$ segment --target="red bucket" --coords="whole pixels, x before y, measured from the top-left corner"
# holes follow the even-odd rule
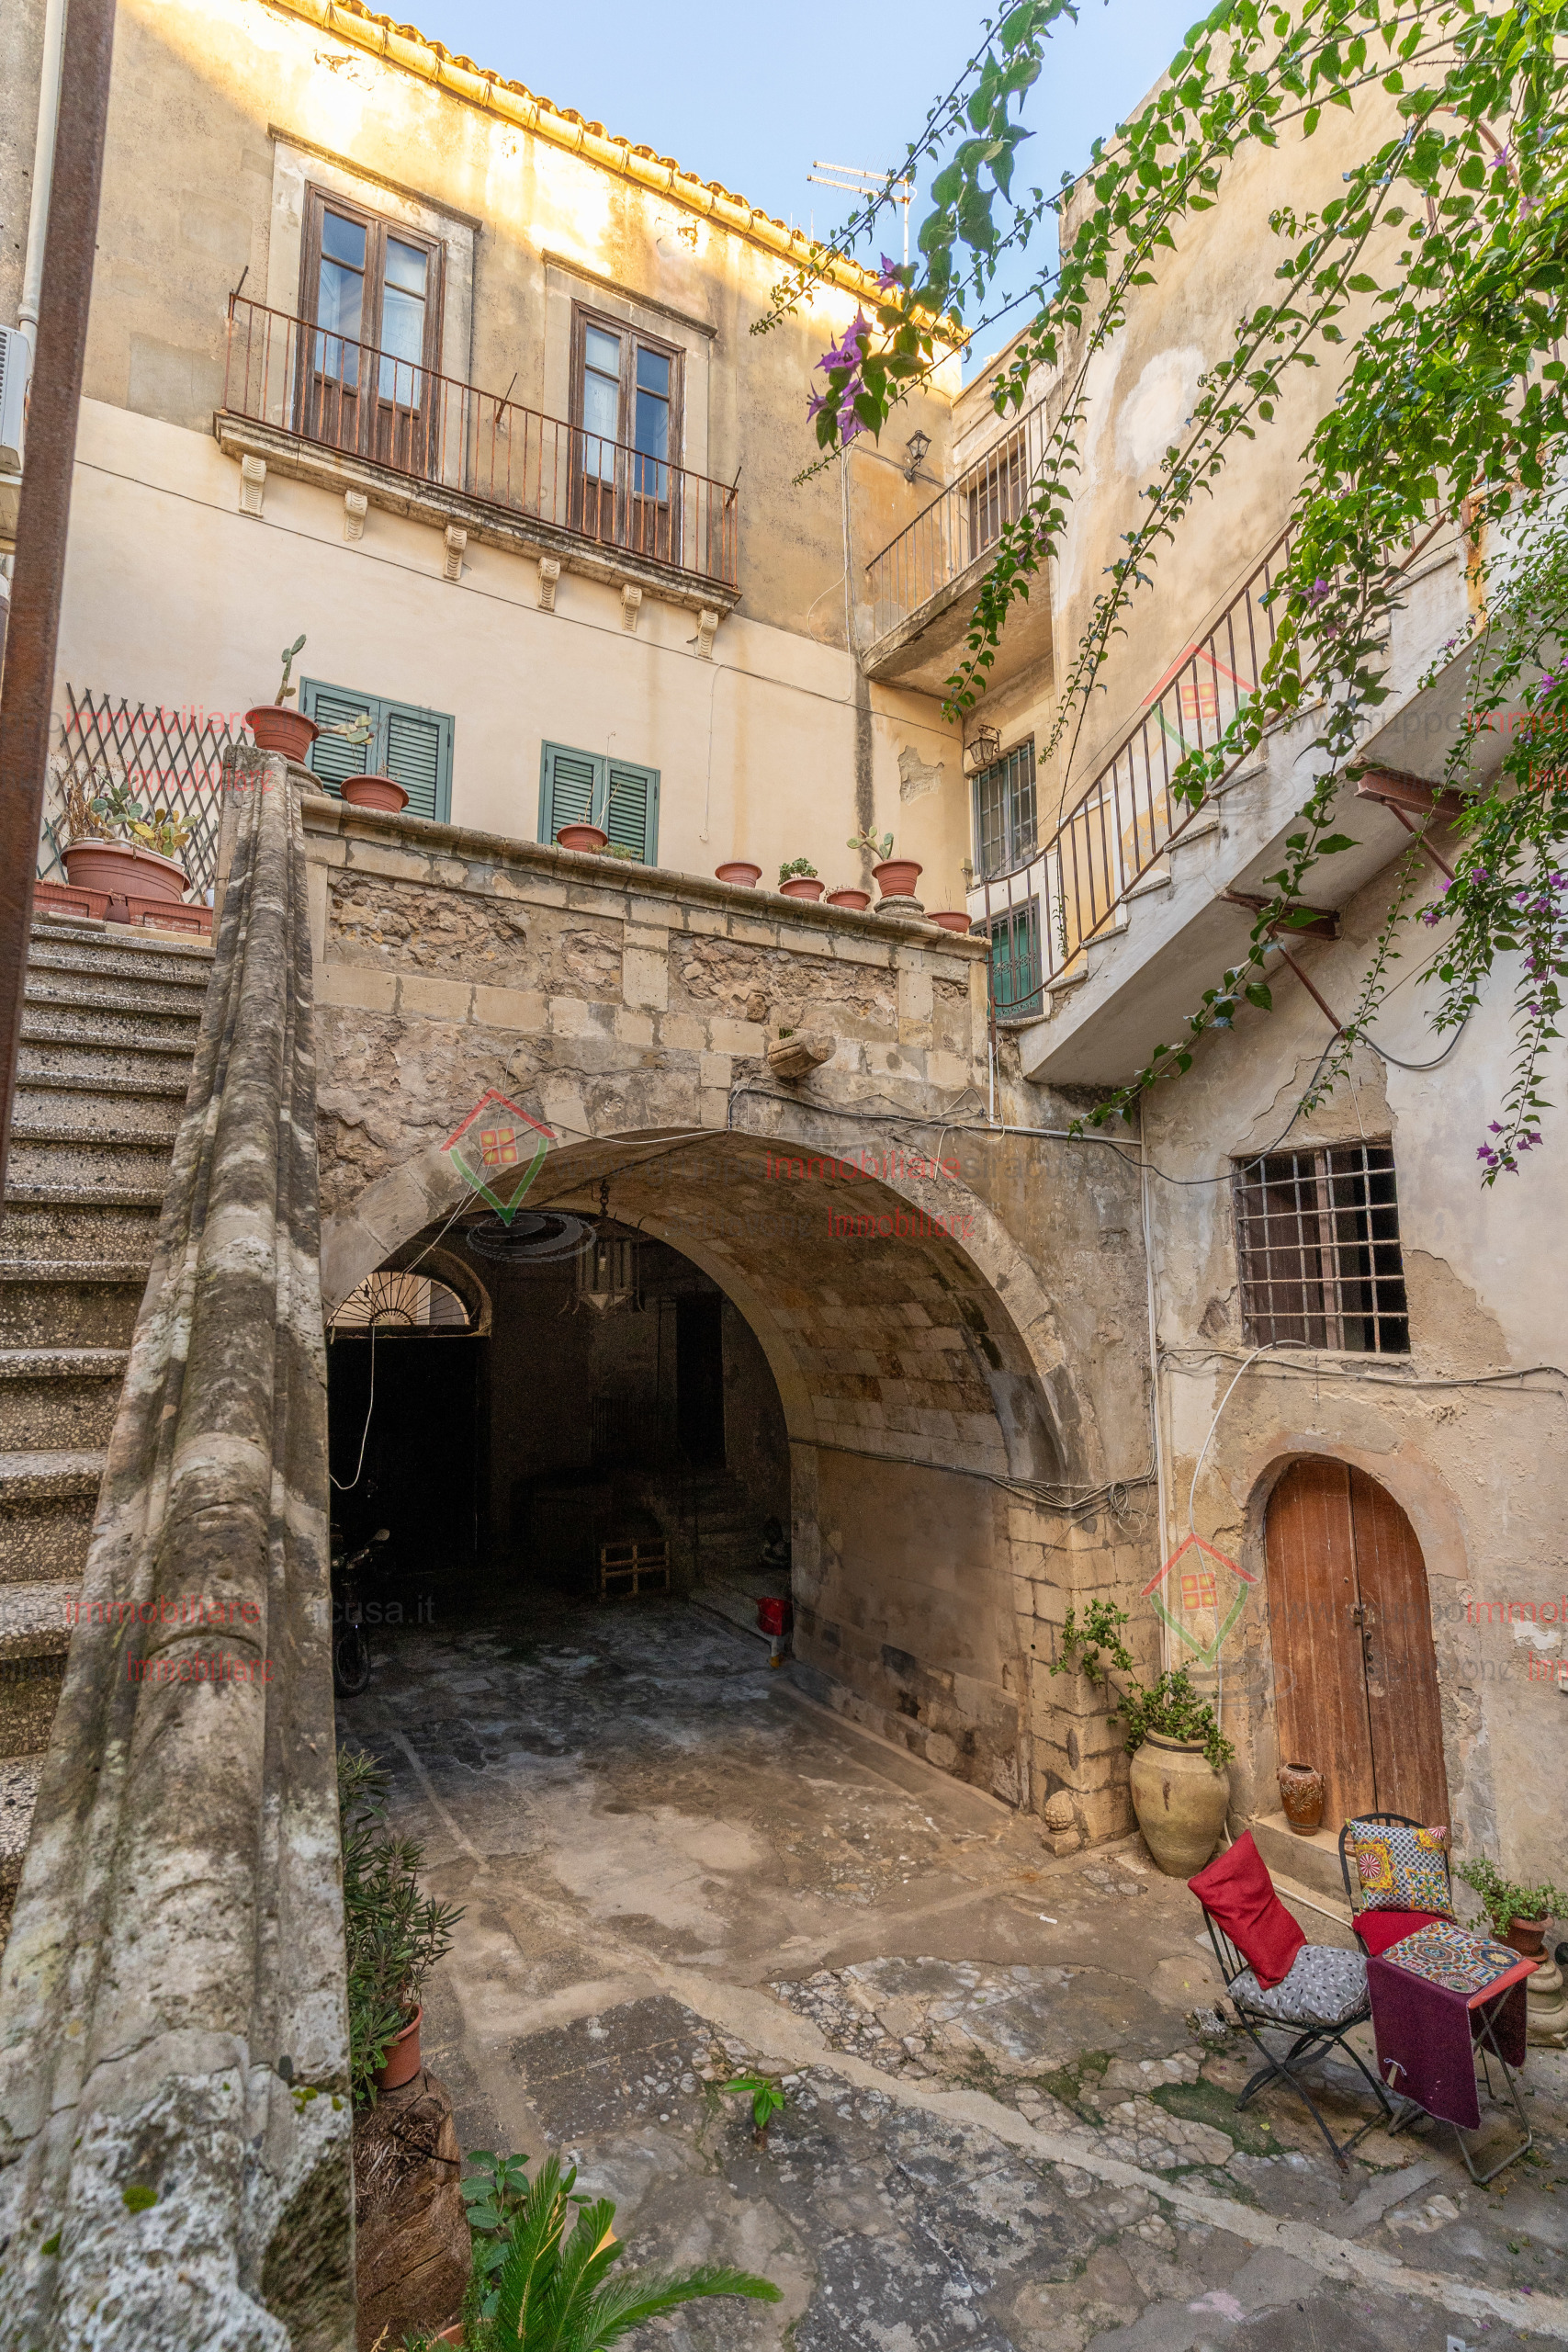
[[[792,1620],[792,1606],[787,1599],[763,1598],[757,1600],[758,1623],[761,1631],[771,1637],[779,1637],[789,1632]]]

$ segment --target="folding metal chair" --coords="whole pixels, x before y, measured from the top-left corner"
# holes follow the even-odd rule
[[[1457,2123],[1452,2125],[1467,2170],[1475,2185],[1484,2185],[1533,2146],[1533,2130],[1524,2111],[1515,2076],[1496,2041],[1496,2001],[1471,2009],[1472,2040],[1480,2054],[1488,2099],[1495,2109],[1504,2107],[1490,2075],[1490,2054],[1498,2058],[1504,2087],[1524,2136],[1521,2143],[1484,2173],[1477,2173],[1462,2130]],[[1342,1825],[1338,1844],[1342,1876],[1353,1920],[1364,1907],[1359,1876],[1352,1878],[1348,1853],[1350,1821]],[[1403,2132],[1427,2112],[1414,2100],[1395,2090],[1400,2110],[1390,2126],[1391,2133]],[[1425,1825],[1391,1812],[1379,1811],[1359,1814],[1355,1818],[1371,1823],[1422,1828]],[[1445,1856],[1445,1869],[1449,1881],[1449,1911],[1453,1914],[1451,1872]]]
[[[1382,2085],[1344,2039],[1350,2030],[1371,2019],[1363,1959],[1358,1990],[1352,1969],[1338,1967],[1324,1971],[1330,1981],[1324,2008],[1317,2013],[1284,1992],[1290,1978],[1273,1988],[1261,1988],[1249,1964],[1206,1907],[1202,1913],[1225,1988],[1242,2026],[1265,2063],[1248,2080],[1236,2103],[1242,2111],[1268,2081],[1280,2080],[1303,2098],[1341,2171],[1348,2171],[1348,2153],[1382,2120],[1393,2119],[1393,2109]],[[1343,2143],[1337,2142],[1303,2077],[1333,2047],[1337,2047],[1360,2074],[1378,2103],[1378,2112]],[[1284,2056],[1275,2057],[1262,2039],[1262,2031],[1300,2029]],[[1292,1975],[1306,1952],[1324,1952],[1336,1963],[1357,1962],[1360,1955],[1341,1952],[1336,1947],[1308,1946],[1297,1957]],[[1336,1993],[1333,1979],[1344,1980]]]

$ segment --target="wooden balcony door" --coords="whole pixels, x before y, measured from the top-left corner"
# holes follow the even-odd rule
[[[1311,1763],[1324,1773],[1325,1787],[1325,1827],[1336,1833],[1347,1817],[1371,1810],[1393,1811],[1433,1826],[1449,1820],[1438,1679],[1425,1565],[1414,1531],[1400,1506],[1374,1479],[1345,1462],[1312,1456],[1287,1468],[1270,1498],[1265,1527],[1280,1761]]]
[[[679,458],[681,441],[681,353],[678,347],[635,331],[624,322],[579,307],[575,311],[569,524],[584,535],[660,561],[678,563],[682,560]]]
[[[296,429],[309,438],[407,472],[429,477],[439,469],[439,357],[441,249],[436,242],[319,188],[310,189],[304,249]]]

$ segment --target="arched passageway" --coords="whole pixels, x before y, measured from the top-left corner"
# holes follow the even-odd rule
[[[431,1338],[429,1354],[466,1343],[478,1366],[472,1385],[475,1532],[471,1553],[454,1536],[446,1558],[472,1598],[525,1585],[587,1596],[604,1544],[663,1540],[675,1588],[741,1618],[769,1584],[763,1553],[769,1520],[785,1521],[792,1549],[795,1679],[813,1695],[1010,1804],[1039,1805],[1062,1776],[1036,1753],[1031,1707],[1038,1593],[1050,1535],[1044,1496],[1064,1477],[1067,1451],[1055,1399],[1012,1308],[1031,1306],[1028,1270],[1009,1259],[1010,1304],[981,1262],[997,1243],[984,1207],[934,1161],[848,1142],[840,1158],[737,1135],[630,1135],[551,1152],[527,1204],[577,1215],[635,1253],[634,1298],[584,1300],[578,1261],[484,1247],[494,1216],[459,1186],[380,1261],[389,1268],[461,1267],[458,1291],[485,1300],[486,1336],[465,1343]],[[446,1422],[403,1407],[375,1457],[405,1464]],[[362,1198],[340,1227],[333,1284],[339,1296],[367,1272],[342,1238],[373,1231],[378,1209]],[[343,1383],[333,1474],[347,1476],[363,1431]],[[447,1431],[433,1478],[449,1487],[459,1449]]]

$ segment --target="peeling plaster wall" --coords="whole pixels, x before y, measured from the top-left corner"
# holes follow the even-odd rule
[[[1322,1014],[1282,971],[1270,1016],[1244,1010],[1232,1035],[1201,1045],[1189,1077],[1145,1099],[1143,1134],[1151,1159],[1187,1185],[1153,1184],[1151,1202],[1174,1543],[1185,1534],[1187,1498],[1197,1458],[1224,1402],[1196,1493],[1195,1526],[1260,1580],[1224,1654],[1225,1726],[1240,1748],[1233,1781],[1236,1819],[1279,1811],[1264,1520],[1269,1492],[1290,1460],[1323,1454],[1355,1464],[1391,1492],[1411,1520],[1426,1562],[1440,1685],[1445,1761],[1458,1853],[1489,1852],[1514,1877],[1568,1879],[1561,1762],[1568,1723],[1567,1371],[1499,1381],[1495,1375],[1562,1363],[1568,1287],[1559,1252],[1544,1243],[1562,1223],[1562,1162],[1547,1150],[1488,1192],[1476,1182],[1475,1148],[1510,1063],[1504,972],[1438,1073],[1403,1071],[1358,1048],[1349,1081],[1316,1111],[1292,1119],[1328,1036]],[[1243,1328],[1229,1176],[1231,1159],[1272,1147],[1288,1131],[1289,1145],[1393,1138],[1411,1323],[1409,1356],[1358,1356],[1297,1350],[1249,1370],[1223,1402],[1253,1342]],[[1343,938],[1298,949],[1329,1004],[1352,1002],[1388,898],[1384,876],[1345,909]],[[1376,1028],[1390,1051],[1416,1063],[1438,1053],[1414,989],[1395,989]],[[1546,1091],[1561,1092],[1563,1049],[1556,1047]]]
[[[825,1702],[1005,1800],[1036,1807],[1065,1787],[1080,1833],[1103,1837],[1128,1825],[1125,1763],[1085,1688],[1044,1673],[1074,1592],[1128,1595],[1149,1573],[1148,1420],[1135,1186],[1121,1162],[997,1134],[978,1122],[988,1074],[982,947],[928,926],[851,914],[401,820],[373,818],[307,800],[321,1049],[319,1095],[325,1290],[333,1301],[465,1200],[439,1146],[489,1086],[506,1091],[555,1136],[530,1201],[592,1212],[608,1174],[615,1218],[679,1250],[720,1287],[772,1374],[789,1436],[798,1670]],[[765,1048],[782,1026],[828,1029],[834,1056],[806,1085],[776,1081]]]

